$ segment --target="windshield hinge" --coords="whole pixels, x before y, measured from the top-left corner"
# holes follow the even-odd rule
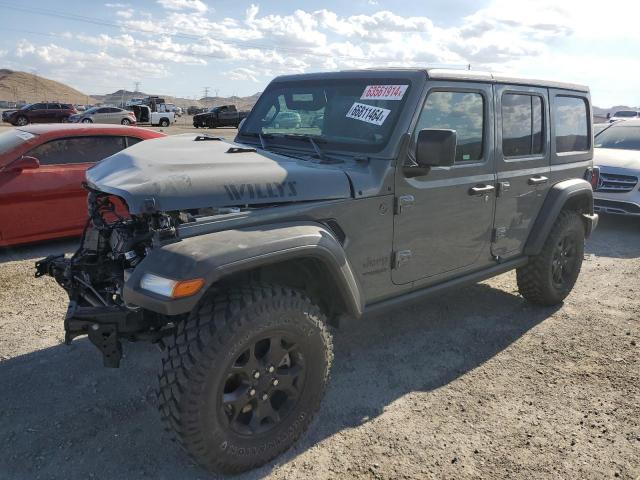
[[[394,269],[398,269],[409,262],[411,258],[412,254],[411,250],[402,250],[394,253],[394,257],[393,266]]]
[[[246,147],[231,147],[225,152],[228,153],[233,153],[231,154],[238,153],[244,153],[257,152],[256,148]]]

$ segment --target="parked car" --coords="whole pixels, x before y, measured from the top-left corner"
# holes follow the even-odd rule
[[[96,162],[143,140],[162,137],[162,133],[136,127],[75,124],[60,125],[35,125],[11,129],[0,133],[0,246],[6,246],[64,237],[79,235],[86,221],[86,191],[81,185],[85,178],[85,170]]]
[[[174,112],[153,112],[149,106],[145,105],[133,105],[128,107],[134,114],[137,124],[142,125],[148,125],[166,127],[170,126],[176,120]]]
[[[84,241],[73,259],[51,256],[36,263],[36,275],[52,275],[72,299],[64,321],[67,338],[85,335],[102,351],[105,366],[117,367],[122,359],[122,340],[162,341],[164,348],[157,402],[164,422],[200,466],[233,474],[263,465],[290,447],[310,425],[326,390],[333,356],[329,325],[344,317],[359,317],[400,308],[410,302],[476,282],[515,269],[519,292],[531,305],[558,305],[569,295],[578,278],[584,255],[584,241],[597,225],[590,183],[593,149],[590,93],[586,86],[522,79],[473,71],[406,68],[280,76],[267,86],[232,143],[210,135],[185,134],[143,143],[103,161],[88,171],[90,223]],[[274,127],[280,108],[294,113],[323,112],[324,120],[318,134],[292,133],[287,126]],[[132,220],[109,223],[99,209],[113,194],[123,198]],[[480,326],[477,342],[493,342]],[[361,372],[363,378],[375,377],[376,372]],[[370,355],[380,354],[372,344]]]
[[[69,121],[75,123],[93,123],[112,124],[135,125],[137,121],[134,113],[130,111],[115,107],[94,107],[82,113],[76,114],[69,117]]]
[[[193,118],[193,126],[197,128],[202,127],[215,128],[229,126],[238,127],[240,123],[250,113],[247,111],[238,111],[235,105],[226,105],[222,106],[213,107],[207,112],[195,115]]]
[[[640,112],[632,110],[622,110],[620,111],[616,111],[612,116],[609,112],[607,115],[607,119],[611,122],[615,122],[621,120],[635,119],[640,118]]]
[[[9,113],[7,116],[3,115],[3,121],[10,123],[15,126],[23,126],[32,123],[66,123],[71,115],[77,114],[76,108],[69,104],[63,104],[55,102],[40,102],[26,105],[20,109]]]
[[[640,191],[639,187],[640,171],[640,120],[627,120],[627,121],[615,123],[595,136],[594,147],[594,164],[599,174],[594,187],[594,207],[597,212],[640,217]]]
[[[290,112],[279,112],[273,121],[273,126],[275,129],[284,128],[300,128],[301,124],[301,117],[299,113],[295,112]]]
[[[205,112],[208,110],[206,108],[195,106],[189,106],[187,109],[187,114],[190,115],[194,115]]]

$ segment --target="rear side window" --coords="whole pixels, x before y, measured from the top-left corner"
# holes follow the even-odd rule
[[[81,163],[94,163],[103,159],[126,148],[124,137],[118,136],[94,136],[90,137],[77,137],[53,140],[37,147],[30,151],[27,155],[32,156],[38,159],[42,165],[74,164]]]
[[[588,115],[587,104],[583,98],[564,96],[557,96],[554,103],[553,112],[555,124],[555,131],[556,149],[557,153],[587,151],[589,150],[588,126]]]
[[[142,141],[142,139],[134,137],[126,137],[127,139],[127,146],[129,147],[134,145]]]
[[[424,129],[451,129],[457,132],[456,162],[475,161],[482,159],[483,149],[484,115],[484,100],[481,94],[473,92],[457,92],[437,91],[429,94],[427,100],[418,120],[417,131]]]
[[[541,96],[509,93],[502,96],[502,148],[504,157],[517,157],[541,154],[543,150],[543,104]]]

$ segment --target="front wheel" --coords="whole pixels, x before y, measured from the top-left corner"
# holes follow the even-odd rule
[[[19,126],[26,126],[29,122],[28,118],[25,116],[19,116],[16,121],[16,125]]]
[[[523,297],[533,303],[549,306],[561,303],[571,291],[577,280],[583,260],[585,232],[583,223],[578,213],[573,211],[562,211],[551,230],[540,253],[531,257],[527,265],[517,269],[517,281],[519,290]]]
[[[289,448],[308,427],[319,406],[327,384],[332,356],[332,342],[321,311],[302,292],[273,285],[233,289],[226,294],[206,297],[186,321],[179,323],[173,340],[165,351],[159,389],[159,407],[166,426],[175,433],[183,447],[202,466],[212,471],[227,473],[238,473],[264,464]]]
[[[82,120],[82,123],[87,124],[93,123],[91,119],[87,118],[86,118]]]

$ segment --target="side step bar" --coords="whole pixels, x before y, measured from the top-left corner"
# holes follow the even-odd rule
[[[407,293],[403,295],[386,300],[380,301],[366,306],[362,316],[364,316],[381,313],[388,310],[422,300],[432,295],[452,288],[464,286],[477,283],[497,275],[525,265],[528,261],[528,257],[520,257],[515,259],[509,260],[486,269],[468,274],[448,281]]]

